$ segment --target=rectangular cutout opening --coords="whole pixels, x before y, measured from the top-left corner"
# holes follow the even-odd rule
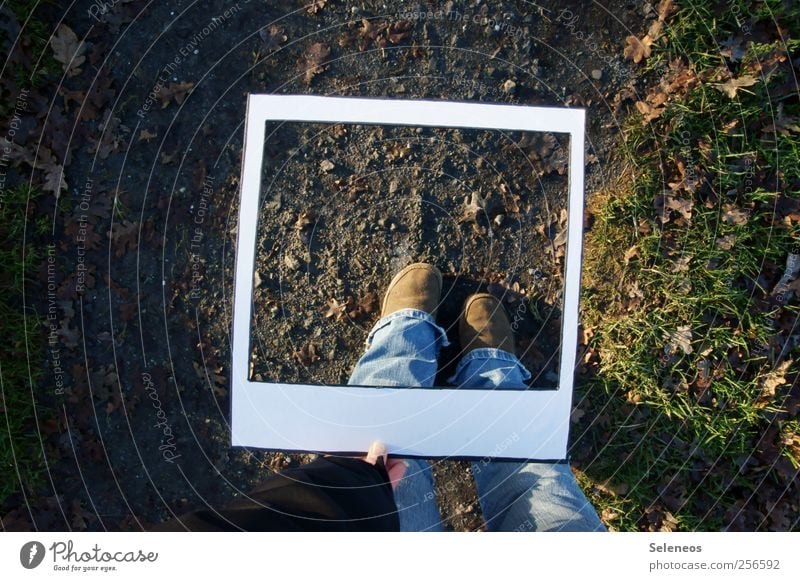
[[[566,452],[575,358],[583,205],[583,110],[504,105],[300,96],[251,95],[249,103],[241,188],[233,330],[232,444],[272,449],[362,453],[377,438],[399,455],[563,460]],[[380,314],[380,298],[391,275],[411,259],[430,261],[452,276],[445,281],[446,302],[457,315],[461,294],[487,289],[507,299],[509,316],[519,329],[536,330],[528,318],[539,316],[540,338],[523,334],[520,355],[535,376],[528,390],[456,390],[437,379],[438,389],[342,386],[362,351],[350,348],[357,336],[362,340]],[[445,307],[438,322],[453,328]],[[452,356],[443,351],[443,377]]]

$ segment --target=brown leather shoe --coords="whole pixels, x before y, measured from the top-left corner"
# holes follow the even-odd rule
[[[381,317],[404,308],[411,308],[420,310],[433,314],[439,302],[442,288],[442,276],[440,271],[434,266],[424,263],[415,263],[406,267],[396,274],[390,283],[383,300]]]
[[[513,334],[510,323],[502,303],[492,295],[487,293],[471,295],[465,302],[459,322],[459,332],[461,347],[464,352],[480,348],[496,348],[515,353],[515,348]]]

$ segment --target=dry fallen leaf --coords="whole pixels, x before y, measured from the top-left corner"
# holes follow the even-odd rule
[[[45,174],[45,178],[41,187],[43,191],[49,191],[53,193],[58,197],[61,190],[66,190],[68,187],[67,183],[63,176],[64,172],[64,168],[63,165],[57,164],[48,164],[40,166]]]
[[[673,0],[661,0],[658,5],[657,9],[658,15],[658,21],[664,22],[668,16],[677,11],[677,8],[674,4]]]
[[[332,319],[336,321],[339,321],[345,318],[347,313],[348,301],[341,303],[332,298],[327,301],[327,304],[320,309],[326,319]]]
[[[628,249],[625,253],[623,258],[624,260],[624,264],[627,266],[633,258],[639,256],[639,251],[638,247],[634,245]]]
[[[679,348],[684,354],[690,354],[694,351],[691,345],[692,337],[691,325],[678,326],[675,331],[671,332],[666,335],[667,345],[665,345],[664,350],[665,354],[669,356],[676,353]]]
[[[762,133],[777,133],[784,136],[790,136],[791,133],[800,133],[800,119],[797,117],[786,116],[783,111],[784,103],[782,102],[778,104],[777,115],[775,116],[773,125],[767,125],[762,129]]]
[[[644,117],[645,123],[648,123],[657,118],[665,111],[665,107],[661,106],[655,107],[648,103],[644,101],[636,101],[636,107],[639,111]]]
[[[749,212],[730,204],[725,204],[723,207],[722,219],[725,223],[737,225],[745,225],[749,220]]]
[[[732,78],[724,83],[715,83],[714,87],[723,92],[731,99],[735,98],[739,89],[744,87],[748,87],[756,84],[758,80],[748,74],[737,79]]]
[[[720,44],[721,48],[720,54],[734,62],[740,61],[746,55],[746,46],[743,37],[735,37],[731,36]]]
[[[790,370],[793,360],[789,359],[784,359],[777,367],[766,374],[761,378],[759,382],[761,389],[761,393],[756,403],[756,407],[762,407],[768,404],[776,394],[777,388],[788,383],[785,375]]]
[[[115,251],[115,255],[118,259],[130,250],[136,248],[138,236],[139,226],[137,222],[124,220],[120,223],[113,225],[113,229],[109,231],[108,236],[112,240]]]
[[[79,41],[77,36],[71,28],[65,24],[61,24],[51,39],[50,43],[54,53],[55,60],[62,64],[64,70],[69,76],[73,76],[81,72],[79,67],[85,62],[86,57],[81,55],[85,49],[84,43]]]
[[[180,151],[176,149],[173,153],[169,153],[165,151],[161,151],[160,156],[160,163],[167,165],[174,164],[177,159]]]
[[[273,50],[279,47],[282,43],[286,42],[287,38],[283,27],[275,25],[271,25],[270,27],[261,29],[259,32],[259,37],[264,43],[266,50]]]
[[[639,39],[635,36],[631,35],[626,38],[626,45],[623,51],[624,57],[630,59],[635,63],[639,63],[644,59],[650,56],[653,40],[649,35],[645,35],[642,39]]]
[[[316,223],[318,217],[316,213],[313,209],[309,209],[298,214],[298,217],[293,226],[295,230],[302,231],[308,229]]]
[[[325,7],[327,0],[313,0],[310,5],[308,5],[307,9],[307,13],[311,15],[317,14],[321,9]]]
[[[308,343],[292,354],[292,358],[298,363],[305,366],[318,361],[320,358],[317,353],[316,346],[312,343]]]
[[[721,237],[716,240],[716,245],[721,249],[726,250],[730,250],[733,246],[735,242],[735,235],[729,233],[728,235]]]
[[[161,89],[158,93],[158,97],[160,100],[162,105],[162,109],[167,107],[173,98],[178,105],[182,104],[185,98],[194,87],[194,83],[190,82],[179,82],[175,83],[171,83]]]
[[[138,137],[138,141],[145,141],[149,143],[153,138],[157,137],[157,134],[150,132],[146,127],[140,131],[140,133]]]
[[[304,65],[306,68],[304,77],[307,84],[310,84],[313,78],[320,73],[324,72],[325,68],[323,65],[330,53],[330,48],[321,43],[314,43],[307,48],[304,57]]]
[[[654,207],[658,213],[661,222],[666,223],[670,221],[672,211],[678,212],[687,222],[691,221],[694,202],[690,199],[677,198],[671,193],[665,191],[664,194],[655,196],[654,203]]]
[[[377,310],[378,306],[378,295],[374,291],[370,291],[359,300],[357,304],[358,308],[360,312],[366,315],[371,314]]]

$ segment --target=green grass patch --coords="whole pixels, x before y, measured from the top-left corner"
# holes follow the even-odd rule
[[[797,133],[786,120],[800,117],[797,95],[779,92],[790,76],[777,55],[788,50],[788,59],[796,58],[800,43],[755,42],[752,38],[765,38],[777,21],[792,38],[800,37],[800,10],[782,2],[736,3],[735,9],[721,10],[718,2],[686,2],[665,31],[667,38],[647,61],[645,73],[655,86],[677,57],[700,79],[687,93],[669,99],[662,114],[648,123],[635,111],[622,131],[623,153],[617,163],[627,168],[630,179],[592,204],[596,222],[586,240],[584,323],[594,333],[589,345],[599,358],[596,376],[579,390],[583,408],[592,410],[591,424],[572,431],[579,437],[573,449],[589,482],[606,482],[625,489],[624,497],[594,494],[600,510],[616,515],[610,525],[620,530],[714,530],[726,527],[737,502],[764,489],[760,479],[746,469],[766,446],[762,437],[777,425],[781,436],[774,454],[798,466],[797,421],[788,418],[781,405],[787,389],[765,390],[765,379],[786,359],[797,359],[798,349],[781,351],[774,342],[780,330],[769,319],[777,311],[784,320],[798,317],[797,299],[778,307],[770,295],[800,234],[797,223],[780,219],[779,202],[800,197],[800,163]],[[716,87],[729,79],[749,75],[758,80],[732,98]],[[722,43],[735,47],[735,59],[721,55]],[[761,527],[770,528],[766,512]]]
[[[29,210],[39,193],[24,186],[18,186],[3,191],[0,203],[0,261],[3,265],[3,274],[0,280],[0,318],[3,322],[2,343],[0,361],[0,474],[0,505],[12,494],[21,490],[32,491],[42,480],[44,467],[35,416],[33,392],[41,377],[44,356],[41,341],[41,328],[39,319],[32,311],[23,309],[23,289],[28,278],[41,262],[42,254],[30,244],[24,245],[26,224],[33,213]]]

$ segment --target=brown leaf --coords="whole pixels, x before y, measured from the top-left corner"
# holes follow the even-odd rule
[[[306,68],[304,77],[307,84],[310,84],[313,78],[320,73],[324,72],[325,68],[323,64],[331,52],[329,47],[321,43],[317,42],[310,45],[305,51],[304,58]]]
[[[162,109],[167,107],[173,99],[178,105],[182,104],[188,94],[190,93],[194,86],[194,82],[178,82],[176,83],[171,83],[161,89],[158,93],[158,97],[160,100],[162,105]]]
[[[693,348],[691,344],[692,336],[691,325],[678,326],[676,330],[668,333],[665,338],[668,342],[664,349],[665,354],[669,356],[675,353],[680,349],[685,354],[690,354],[693,352]]]
[[[732,234],[727,235],[716,239],[716,245],[721,249],[726,250],[730,250],[734,245],[736,236]]]
[[[720,44],[721,48],[720,54],[734,62],[740,61],[746,55],[746,46],[743,37],[735,37],[731,36]]]
[[[676,210],[687,222],[691,221],[694,202],[690,199],[686,199],[678,198],[666,191],[664,194],[656,196],[654,200],[654,207],[658,212],[661,223],[667,223],[671,218],[671,213]]]
[[[61,190],[65,190],[69,187],[63,178],[64,168],[61,164],[48,164],[41,167],[41,168],[45,173],[45,179],[41,187],[43,191],[49,191],[53,193],[58,197]]]
[[[321,308],[321,311],[326,319],[332,319],[336,321],[340,321],[346,317],[348,300],[344,303],[340,303],[335,299],[332,298],[327,301],[327,305]]]
[[[150,132],[146,127],[140,131],[140,133],[138,137],[138,141],[145,141],[149,143],[153,138],[157,137],[157,134]]]
[[[172,154],[168,153],[165,151],[161,151],[160,156],[160,163],[167,165],[174,164],[178,157],[180,149],[176,149]]]
[[[411,35],[413,28],[413,22],[405,20],[391,22],[386,33],[387,38],[392,44],[396,44]]]
[[[308,343],[292,354],[292,358],[301,365],[309,365],[319,360],[320,358],[317,354],[316,346],[312,343]]]
[[[311,15],[317,14],[321,9],[325,7],[327,0],[313,0],[307,9],[307,13]]]
[[[259,32],[259,36],[264,43],[267,50],[273,50],[279,47],[282,43],[286,42],[287,38],[283,27],[275,25],[271,25],[270,27],[261,29]]]
[[[363,314],[367,315],[371,314],[377,310],[378,306],[378,297],[376,293],[371,291],[364,295],[358,302],[358,308]]]
[[[638,246],[634,245],[626,251],[623,258],[624,260],[624,264],[627,266],[632,259],[639,256],[639,251]]]
[[[731,99],[735,98],[739,89],[744,87],[748,87],[756,84],[758,80],[748,74],[737,79],[732,78],[724,83],[715,83],[714,87],[723,92]]]
[[[55,60],[62,64],[64,70],[68,76],[74,76],[81,72],[79,67],[85,62],[86,57],[81,55],[85,49],[84,43],[78,40],[77,36],[70,27],[62,23],[50,40],[50,44],[53,50]]]
[[[649,57],[651,53],[651,47],[653,43],[653,39],[649,35],[645,35],[642,39],[639,39],[635,36],[631,35],[626,38],[626,45],[623,51],[624,57],[636,63],[640,62],[644,59]]]
[[[137,243],[138,233],[139,228],[138,223],[126,220],[122,222],[114,225],[112,230],[109,231],[109,237],[112,241],[115,249],[115,256],[119,258],[130,250],[135,248]]]
[[[562,147],[557,138],[551,133],[534,133],[532,134],[526,134],[519,142],[517,146],[526,152],[528,158],[532,161],[538,175],[541,176],[554,172],[562,175],[565,173],[568,162],[568,158],[566,152],[566,148]]]
[[[781,386],[787,384],[788,382],[785,376],[788,371],[790,371],[793,360],[789,359],[785,359],[775,368],[760,378],[759,383],[761,389],[761,393],[756,403],[756,407],[762,407],[766,405],[773,399],[776,394],[776,390]]]
[[[653,21],[648,29],[647,35],[654,40],[660,38],[661,32],[663,25],[663,21],[658,20]]]
[[[648,103],[644,101],[638,101],[635,105],[638,110],[644,117],[645,123],[649,123],[653,120],[661,116],[661,114],[665,111],[665,107],[661,106],[655,107]]]
[[[313,209],[309,209],[302,212],[298,215],[297,219],[294,224],[294,229],[299,231],[303,231],[313,226],[316,222],[318,218],[316,213]]]
[[[72,349],[77,347],[81,336],[78,328],[70,329],[69,324],[69,320],[65,319],[60,322],[60,327],[56,332],[58,336],[62,338],[65,347]]]
[[[362,19],[362,27],[359,31],[360,36],[369,38],[375,41],[381,33],[388,27],[384,20],[374,19],[370,20],[366,19]]]
[[[749,211],[736,207],[731,204],[726,204],[722,207],[724,211],[722,217],[723,222],[736,225],[745,225],[749,220]]]
[[[677,11],[677,8],[674,4],[673,0],[660,0],[657,8],[658,16],[658,21],[664,22],[668,16]]]
[[[87,530],[87,521],[93,521],[97,520],[96,515],[90,511],[84,510],[80,499],[74,498],[71,504],[72,518],[71,522],[73,530]]]
[[[520,195],[511,193],[505,183],[501,183],[499,188],[504,205],[504,213],[509,214],[516,214],[520,213]]]
[[[790,136],[791,133],[796,133],[800,132],[800,119],[797,117],[789,117],[784,115],[783,109],[784,103],[782,102],[778,104],[777,113],[775,117],[773,125],[766,125],[762,129],[762,133],[777,133],[784,136]]]

